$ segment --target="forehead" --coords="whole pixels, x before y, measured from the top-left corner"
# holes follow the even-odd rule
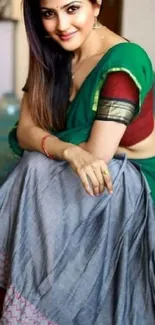
[[[40,0],[40,6],[42,7],[53,8],[57,7],[57,8],[59,7],[60,8],[64,6],[69,5],[71,3],[77,2],[80,3],[88,2],[90,0]]]

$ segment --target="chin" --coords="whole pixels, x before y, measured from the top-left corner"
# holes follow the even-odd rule
[[[62,46],[61,44],[61,47],[65,50],[69,52],[73,52],[77,50],[79,47],[71,46]]]
[[[59,42],[59,44],[64,50],[68,51],[73,52],[80,48],[81,44],[81,43],[76,44],[78,43],[77,42],[73,44],[73,42],[71,45],[71,42]]]

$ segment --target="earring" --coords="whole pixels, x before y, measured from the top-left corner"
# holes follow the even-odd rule
[[[97,17],[94,17],[94,22],[93,29],[97,29],[101,27],[99,21],[98,23]]]
[[[50,36],[49,35],[45,35],[45,38],[50,38]]]

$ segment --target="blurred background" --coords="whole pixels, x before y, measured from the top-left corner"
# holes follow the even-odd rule
[[[28,66],[28,49],[24,26],[22,17],[21,0],[0,0],[0,82],[0,184],[3,182],[7,174],[16,164],[18,160],[12,154],[9,147],[7,139],[9,130],[11,129],[18,118],[20,103],[22,95],[21,89],[25,82],[27,76]],[[100,15],[99,19],[102,23],[115,32],[120,34],[126,38],[139,44],[144,47],[150,56],[155,69],[155,39],[154,35],[155,31],[155,0],[103,0],[104,7]]]

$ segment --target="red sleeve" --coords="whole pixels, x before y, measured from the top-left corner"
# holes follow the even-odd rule
[[[120,72],[113,72],[109,74],[103,87],[101,91],[101,98],[111,98],[115,100],[121,100],[130,101],[134,103],[132,104],[137,104],[139,96],[139,92],[137,87],[132,79],[127,73],[123,71],[118,71]]]
[[[154,126],[153,111],[153,89],[148,93],[141,107],[140,112],[134,119],[134,113],[136,109],[138,103],[139,97],[139,91],[131,77],[125,72],[121,71],[122,72],[113,72],[109,74],[104,85],[101,90],[97,112],[96,117],[97,120],[102,120],[115,121],[120,123],[124,123],[127,127],[125,132],[121,140],[120,145],[125,147],[129,147],[134,145],[139,142],[145,139],[150,135],[153,130]]]
[[[106,80],[101,90],[98,105],[96,117],[97,120],[103,120],[114,121],[128,125],[131,121],[135,113],[139,98],[139,91],[137,87],[132,79],[126,72],[121,71],[119,72],[113,72],[108,75]]]

